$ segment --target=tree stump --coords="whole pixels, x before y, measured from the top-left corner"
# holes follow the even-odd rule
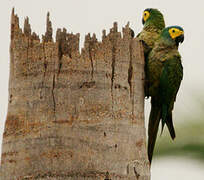
[[[123,29],[123,33],[118,32],[116,22],[107,35],[104,30],[101,43],[97,40],[95,35],[88,34],[85,38],[84,48],[79,53],[79,34],[68,34],[65,29],[58,29],[56,35],[56,43],[52,37],[52,28],[48,12],[47,19],[47,30],[41,40],[31,29],[28,18],[25,19],[24,30],[19,27],[18,18],[13,9],[11,23],[10,68],[8,112],[4,131],[0,179],[5,180],[38,179],[43,180],[47,179],[74,180],[150,180],[150,175],[146,149],[146,139],[144,123],[144,92],[143,88],[144,78],[144,66],[143,47],[137,39],[132,39],[129,24]]]

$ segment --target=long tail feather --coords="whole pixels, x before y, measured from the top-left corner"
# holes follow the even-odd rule
[[[161,109],[160,107],[155,105],[154,101],[152,98],[151,105],[152,103],[151,110],[149,119],[148,132],[148,155],[149,161],[151,164],[154,149],[157,136],[159,123],[160,122],[161,114]]]
[[[164,127],[165,124],[167,120],[167,116],[168,108],[166,104],[162,104],[162,123],[161,134],[162,134]]]
[[[174,140],[176,136],[173,124],[172,117],[172,111],[169,115],[168,113],[166,124],[170,133],[172,140]]]

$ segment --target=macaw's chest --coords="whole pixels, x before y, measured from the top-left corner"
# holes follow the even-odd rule
[[[149,92],[150,96],[154,96],[158,94],[159,82],[162,72],[163,68],[164,62],[157,60],[153,60],[155,61],[149,61],[148,63],[147,72],[149,83]]]
[[[150,58],[148,62],[147,68],[147,72],[149,83],[149,90],[150,96],[154,96],[159,95],[160,91],[159,92],[161,77],[164,71],[166,71],[167,74],[165,79],[166,83],[171,84],[174,86],[174,84],[177,84],[177,78],[182,79],[183,74],[182,69],[183,69],[182,66],[180,58],[181,57],[177,55],[179,54],[175,54],[171,56],[167,54],[162,55],[164,56],[160,56],[160,59],[156,58],[155,59]]]
[[[143,41],[144,41],[147,46],[151,49],[153,48],[155,42],[158,38],[159,37],[159,33],[155,31],[151,31],[153,32],[144,30],[139,34],[138,38]]]

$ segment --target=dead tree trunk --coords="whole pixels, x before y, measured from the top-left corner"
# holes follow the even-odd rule
[[[137,39],[132,39],[128,24],[123,30],[123,36],[117,29],[116,22],[108,35],[103,31],[102,42],[98,42],[95,36],[86,35],[84,48],[79,53],[79,34],[70,34],[63,30],[58,29],[55,43],[52,37],[52,29],[48,13],[47,20],[47,31],[41,43],[36,33],[31,33],[31,29],[27,18],[24,25],[24,32],[19,26],[18,18],[13,10],[11,24],[10,66],[9,99],[8,111],[3,139],[2,158],[0,179],[5,180],[37,179],[99,180],[138,180],[146,180],[150,179],[146,148],[146,140],[144,122],[144,95],[143,90],[144,68],[144,61],[142,47]]]

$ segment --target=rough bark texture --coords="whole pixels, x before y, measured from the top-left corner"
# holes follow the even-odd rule
[[[9,94],[9,101],[7,118],[4,132],[0,179],[4,180],[23,179],[31,179],[90,180],[148,180],[150,176],[145,143],[144,110],[144,94],[143,90],[144,68],[144,58],[141,44],[136,39],[132,39],[128,25],[123,29],[123,34],[118,32],[116,22],[108,35],[103,31],[102,42],[97,41],[96,36],[88,34],[85,39],[84,48],[79,53],[79,34],[70,34],[63,30],[58,29],[55,43],[52,37],[52,27],[48,13],[46,34],[42,38],[42,43],[36,34],[31,32],[28,18],[25,19],[24,32],[19,26],[18,18],[13,10],[11,24],[10,67]]]

